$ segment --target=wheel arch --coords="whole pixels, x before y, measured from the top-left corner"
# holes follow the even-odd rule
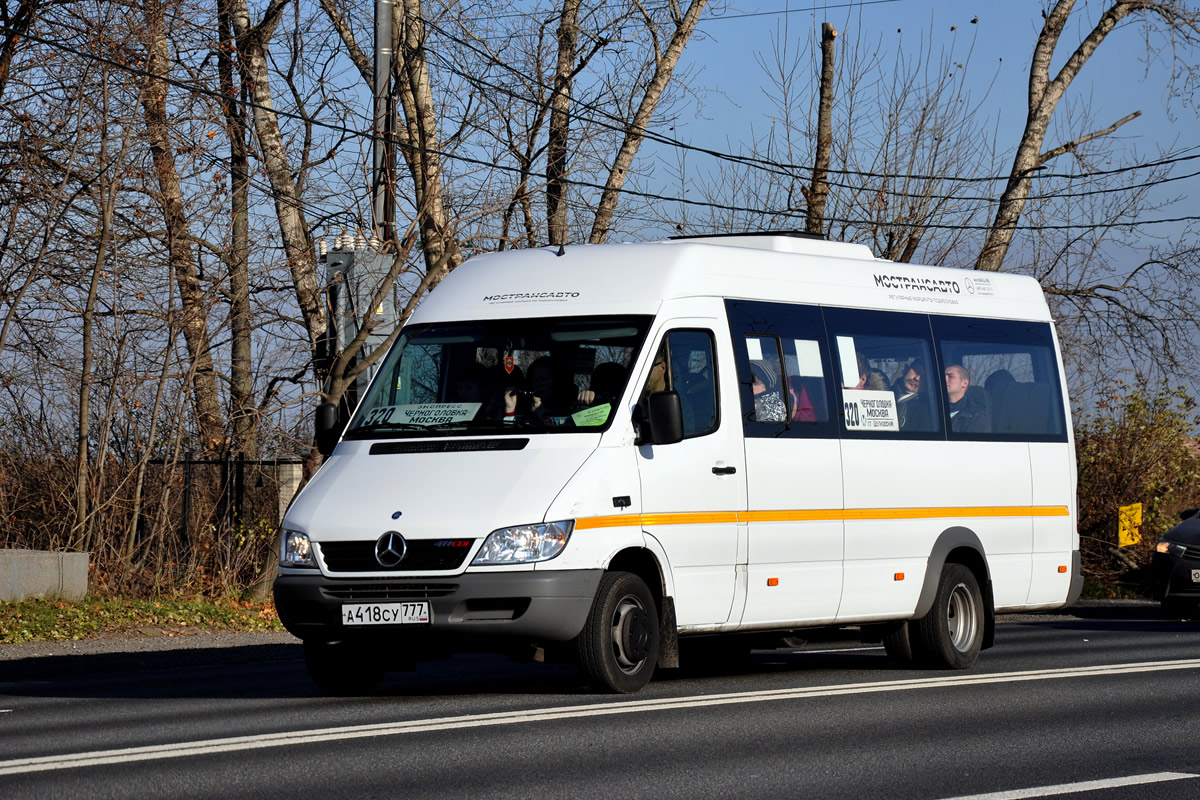
[[[656,604],[661,608],[663,599],[667,595],[663,571],[658,559],[649,549],[642,547],[628,547],[616,553],[610,560],[606,569],[610,572],[619,571],[635,574],[645,582],[654,596]]]
[[[606,570],[627,572],[637,575],[646,583],[654,599],[659,615],[659,632],[660,640],[658,666],[666,668],[678,667],[678,634],[673,600],[668,583],[668,577],[657,555],[650,548],[628,547],[615,554],[609,562]]]
[[[943,570],[947,563],[958,563],[970,569],[975,576],[983,596],[985,623],[983,648],[988,649],[994,642],[995,623],[994,602],[990,574],[983,544],[974,532],[962,526],[954,526],[943,531],[933,545],[928,560],[924,580],[913,618],[920,618],[928,614],[934,603]]]

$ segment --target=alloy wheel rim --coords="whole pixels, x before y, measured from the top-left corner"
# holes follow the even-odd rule
[[[965,584],[959,583],[952,590],[947,608],[947,625],[951,643],[958,652],[965,652],[969,651],[976,636],[978,624],[975,605],[972,594]]]

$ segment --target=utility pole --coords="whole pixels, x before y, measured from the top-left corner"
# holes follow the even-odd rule
[[[395,153],[394,149],[395,109],[391,87],[393,60],[393,0],[375,0],[374,103],[372,194],[373,226],[374,236],[384,250],[392,240],[395,214]]]
[[[325,352],[329,361],[348,348],[365,324],[371,327],[361,349],[350,362],[350,368],[380,347],[397,324],[398,316],[393,292],[388,292],[378,304],[373,299],[388,277],[396,257],[393,242],[395,211],[395,163],[394,159],[395,109],[391,87],[393,60],[393,0],[375,0],[374,106],[371,188],[373,217],[370,236],[365,238],[361,232],[343,233],[335,237],[332,251],[327,251],[323,240],[320,254],[328,290],[330,342]],[[359,375],[343,399],[347,411],[352,410],[373,375],[377,365]]]

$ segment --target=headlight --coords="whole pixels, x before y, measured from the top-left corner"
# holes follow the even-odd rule
[[[1165,539],[1159,541],[1156,546],[1156,552],[1163,553],[1178,557],[1182,557],[1186,551],[1185,547],[1174,542]]]
[[[280,558],[280,566],[287,567],[317,567],[311,542],[308,536],[300,532],[283,530]]]
[[[497,530],[489,534],[472,562],[473,565],[517,564],[549,560],[558,555],[565,547],[573,530],[574,520],[516,526]]]

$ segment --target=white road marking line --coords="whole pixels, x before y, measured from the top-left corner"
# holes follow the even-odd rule
[[[1196,774],[1164,772],[1074,783],[1014,790],[947,798],[946,800],[1025,800],[1065,794],[1085,792],[1187,779],[1194,779],[1200,777]]]
[[[1200,669],[1200,659],[1176,660],[987,674],[970,674],[930,678],[693,696],[558,707],[317,729],[65,754],[0,761],[0,775],[59,770],[109,764],[135,762],[362,738],[646,712],[772,701],[816,698],[898,691],[1143,673],[1176,670]]]

